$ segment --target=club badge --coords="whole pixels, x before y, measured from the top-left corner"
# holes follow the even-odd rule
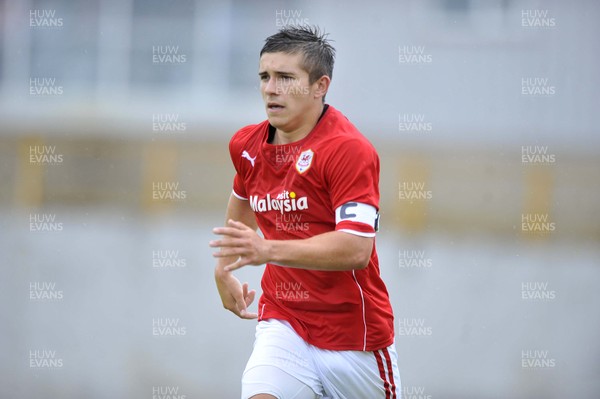
[[[313,159],[314,153],[313,151],[309,149],[300,153],[296,162],[296,168],[298,172],[298,173],[302,174],[306,172],[310,167]]]

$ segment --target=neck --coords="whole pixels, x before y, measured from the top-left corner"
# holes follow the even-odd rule
[[[273,144],[279,145],[284,144],[289,144],[301,140],[307,136],[312,130],[318,122],[322,113],[324,108],[324,103],[320,106],[315,108],[307,113],[306,119],[306,123],[294,130],[290,131],[285,131],[281,129],[277,128],[273,140]]]

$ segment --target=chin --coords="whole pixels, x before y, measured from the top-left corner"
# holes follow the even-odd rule
[[[278,129],[282,128],[285,124],[281,117],[273,116],[267,116],[267,118],[270,124],[274,127]]]

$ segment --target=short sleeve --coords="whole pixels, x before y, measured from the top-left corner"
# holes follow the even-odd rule
[[[356,231],[362,234],[375,234],[376,214],[379,208],[379,173],[380,169],[379,158],[373,146],[365,139],[352,139],[338,145],[335,152],[329,157],[327,167],[327,180],[330,193],[332,208],[336,210],[345,205],[350,204],[351,209],[362,209],[362,207],[355,208],[354,203],[372,207],[374,211],[374,221],[366,223],[364,218],[349,218],[336,221],[336,230]],[[349,211],[345,213],[349,215],[355,214]]]
[[[240,163],[241,157],[241,149],[237,139],[238,133],[232,137],[229,143],[229,151],[232,162],[235,169],[236,173],[233,180],[233,194],[238,198],[243,200],[247,200],[247,195],[244,181],[242,177],[242,172]]]
[[[243,200],[247,200],[248,199],[243,181],[239,174],[239,173],[236,172],[233,182],[233,190],[232,188],[233,195],[239,199]]]

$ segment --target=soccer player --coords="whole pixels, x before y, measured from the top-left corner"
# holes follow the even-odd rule
[[[355,399],[400,398],[400,383],[394,340],[393,314],[387,291],[380,274],[374,239],[378,224],[379,180],[379,158],[373,146],[341,112],[324,102],[331,81],[335,50],[316,27],[288,27],[267,38],[260,54],[259,69],[260,89],[268,118],[264,122],[242,128],[230,139],[229,150],[236,172],[226,214],[226,226],[213,229],[219,237],[208,244],[217,249],[216,284],[224,307],[243,319],[258,319],[254,348],[242,377],[242,399],[293,399],[318,398]],[[254,299],[255,291],[239,281],[232,272],[247,265],[265,265],[257,314],[247,309]],[[256,232],[259,227],[264,238]]]

